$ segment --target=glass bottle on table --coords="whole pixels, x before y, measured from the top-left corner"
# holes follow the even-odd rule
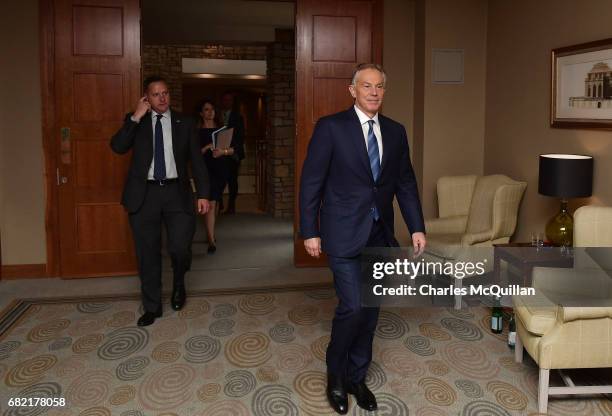
[[[516,341],[516,326],[515,317],[513,313],[512,313],[509,321],[508,340],[508,346],[512,349],[516,348],[515,347]]]
[[[491,320],[491,331],[496,334],[502,333],[503,329],[503,313],[501,305],[501,297],[496,296],[494,305],[492,309]]]

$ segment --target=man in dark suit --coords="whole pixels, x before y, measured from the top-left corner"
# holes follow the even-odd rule
[[[162,290],[161,239],[162,223],[167,228],[168,250],[171,258],[174,276],[171,305],[174,310],[180,310],[184,305],[186,296],[184,276],[191,264],[191,246],[195,230],[195,219],[194,204],[188,169],[189,161],[197,192],[197,209],[201,215],[208,211],[209,182],[192,119],[170,110],[170,97],[167,83],[162,77],[149,77],[144,82],[144,95],[138,102],[135,111],[127,115],[124,124],[112,138],[111,147],[116,153],[123,154],[132,149],[132,158],[123,194],[122,203],[128,212],[136,248],[144,311],[137,323],[140,327],[149,325],[162,315],[161,296]]]
[[[426,245],[424,222],[415,178],[410,159],[406,132],[402,125],[378,113],[385,91],[385,73],[378,64],[361,64],[355,69],[349,90],[355,101],[354,106],[345,111],[321,118],[316,125],[302,170],[300,192],[300,229],[306,250],[311,256],[318,257],[323,251],[327,254],[339,303],[336,309],[326,358],[328,373],[327,397],[335,411],[344,415],[348,410],[347,393],[354,394],[359,406],[370,411],[377,409],[376,398],[364,383],[367,370],[372,358],[372,345],[379,309],[361,307],[361,271],[360,254],[365,247],[385,247],[398,245],[394,235],[393,198],[396,197],[403,216],[411,233],[415,254],[420,256]]]
[[[245,156],[244,145],[244,121],[242,116],[236,107],[233,93],[227,92],[222,95],[221,102],[223,121],[228,128],[234,128],[231,146],[234,150],[234,154],[230,157],[226,158],[228,166],[228,174],[227,178],[229,195],[228,198],[228,205],[225,214],[235,214],[235,208],[236,200],[238,193],[238,180],[240,165]]]

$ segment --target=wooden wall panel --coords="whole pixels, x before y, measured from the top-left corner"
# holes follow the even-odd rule
[[[74,121],[81,122],[89,122],[122,121],[124,114],[123,110],[117,103],[123,102],[123,76],[119,74],[91,73],[73,73]]]
[[[313,16],[313,61],[355,62],[357,54],[356,51],[356,19],[352,16]]]
[[[131,245],[131,237],[127,231],[128,229],[127,219],[122,206],[118,204],[83,204],[77,206],[77,252],[82,254],[120,252],[127,252]]]
[[[123,9],[120,7],[107,7],[84,5],[73,5],[73,55],[123,56]]]
[[[114,189],[121,188],[125,181],[128,169],[128,166],[124,159],[120,156],[108,151],[109,146],[107,140],[87,141],[82,140],[76,143],[74,149],[74,163],[76,171],[77,188],[93,188]]]
[[[345,109],[349,107],[353,104],[353,99],[347,92],[348,86],[351,82],[351,78],[314,78],[313,87],[313,100],[319,104],[313,108],[312,118],[313,124],[320,118],[326,115],[332,114],[340,109]]]

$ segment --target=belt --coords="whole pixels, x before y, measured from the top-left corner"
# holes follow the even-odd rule
[[[176,183],[178,182],[178,178],[171,178],[171,179],[151,180],[147,180],[147,183],[152,185],[163,186],[171,184]]]

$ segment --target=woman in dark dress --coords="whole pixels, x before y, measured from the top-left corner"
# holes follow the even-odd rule
[[[217,120],[215,107],[212,101],[208,99],[204,99],[199,103],[196,111],[198,116],[199,121],[198,125],[201,150],[208,170],[210,183],[210,208],[204,217],[207,231],[208,245],[208,253],[213,254],[216,250],[215,227],[215,221],[217,213],[217,205],[220,200],[227,181],[227,168],[221,157],[224,153],[213,148],[212,137],[212,133],[223,125]]]

